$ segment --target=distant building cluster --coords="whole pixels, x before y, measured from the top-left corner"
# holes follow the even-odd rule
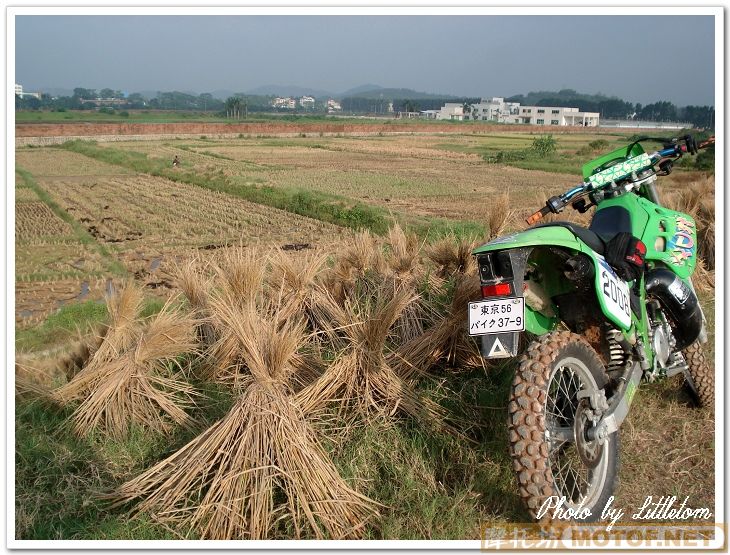
[[[440,110],[427,110],[420,113],[420,117],[428,119],[463,121],[488,121],[500,123],[554,126],[575,126],[598,127],[600,114],[592,112],[581,112],[578,108],[570,107],[523,106],[515,102],[505,102],[503,98],[495,97],[488,100],[483,99],[477,104],[446,103]]]
[[[23,86],[16,83],[15,86],[15,95],[21,98],[32,97],[36,98],[40,100],[41,98],[41,92],[24,92]]]
[[[271,106],[275,108],[295,110],[297,105],[305,109],[312,109],[315,107],[316,97],[305,95],[300,97],[276,97],[271,102]],[[327,112],[336,112],[342,110],[341,105],[339,102],[333,99],[328,99],[325,104]]]
[[[276,97],[272,102],[272,107],[278,108],[295,109],[297,104],[297,99],[290,97]]]

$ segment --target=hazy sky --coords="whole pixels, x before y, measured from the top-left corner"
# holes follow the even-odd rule
[[[714,24],[712,16],[411,16],[17,16],[16,21],[16,81],[29,90],[45,87],[113,88],[132,92],[143,90],[189,90],[199,92],[227,89],[238,92],[269,84],[295,85],[338,92],[367,83],[429,92],[470,96],[505,96],[532,91],[571,88],[581,92],[616,95],[628,101],[646,103],[666,99],[679,104],[714,104]]]

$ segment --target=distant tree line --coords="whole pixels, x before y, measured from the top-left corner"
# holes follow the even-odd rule
[[[479,102],[479,98],[465,98],[443,97],[421,98],[375,98],[355,96],[351,96],[341,99],[341,104],[343,112],[359,113],[384,114],[389,111],[389,106],[392,102],[394,112],[416,112],[426,110],[437,110],[447,103],[466,103],[470,104]]]
[[[714,128],[714,108],[710,106],[692,106],[678,107],[670,101],[658,101],[644,106],[640,103],[634,104],[615,97],[608,97],[600,94],[594,95],[581,94],[571,89],[564,89],[557,92],[548,92],[544,91],[532,92],[527,95],[517,95],[507,98],[507,102],[518,102],[523,105],[531,105],[565,107],[576,107],[583,111],[600,113],[601,118],[610,119],[633,119],[665,122],[670,121],[678,121],[691,123],[700,128]]]
[[[120,91],[105,88],[100,90],[79,87],[73,90],[73,95],[54,97],[44,93],[40,99],[31,96],[15,97],[15,110],[44,110],[55,111],[78,110],[96,110],[109,112],[131,110],[165,110],[209,112],[218,115],[240,118],[250,112],[271,111],[271,97],[255,95],[235,95],[225,100],[218,99],[209,93],[194,95],[177,91],[159,92],[152,98],[145,97],[140,93],[133,93],[126,96]]]
[[[52,97],[43,93],[40,99],[28,96],[14,98],[16,110],[96,110],[108,112],[145,109],[158,110],[199,111],[237,119],[244,117],[250,112],[326,113],[326,102],[320,99],[305,108],[297,103],[296,109],[272,106],[273,96],[237,94],[223,100],[214,97],[209,92],[196,95],[178,91],[158,92],[154,97],[148,98],[139,93],[133,93],[125,96],[121,91],[108,88],[97,90],[77,86],[71,96]],[[678,107],[669,101],[659,101],[645,105],[628,102],[616,97],[609,97],[601,94],[591,95],[579,93],[571,89],[564,89],[557,92],[539,91],[507,98],[507,102],[518,102],[523,105],[535,105],[578,108],[582,111],[598,112],[603,119],[635,119],[657,121],[676,121],[687,122],[701,128],[714,128],[714,107],[693,105]],[[459,98],[435,95],[399,96],[408,93],[406,89],[391,89],[389,96],[375,91],[341,98],[342,112],[347,113],[370,114],[388,114],[392,103],[393,112],[414,112],[426,110],[437,110],[447,103],[461,103],[467,106],[480,102],[480,98],[470,97]]]

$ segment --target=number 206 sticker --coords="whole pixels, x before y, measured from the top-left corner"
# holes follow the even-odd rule
[[[631,311],[629,293],[629,289],[626,283],[622,281],[605,261],[599,259],[600,266],[598,269],[598,283],[599,289],[598,294],[602,297],[604,305],[610,316],[624,327],[629,328],[631,324]]]

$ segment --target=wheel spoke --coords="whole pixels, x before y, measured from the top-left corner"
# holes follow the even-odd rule
[[[548,397],[545,408],[546,424],[549,433],[548,458],[553,478],[554,487],[558,495],[565,496],[570,504],[578,504],[590,495],[595,476],[594,471],[586,468],[577,451],[574,434],[574,421],[580,402],[578,395],[584,389],[590,390],[590,382],[585,381],[584,373],[567,363],[557,368],[548,386]]]

